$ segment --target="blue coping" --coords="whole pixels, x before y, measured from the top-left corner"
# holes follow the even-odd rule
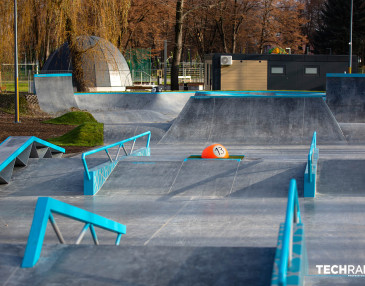
[[[204,98],[241,98],[239,97],[246,98],[281,98],[285,97],[285,98],[289,97],[306,98],[315,98],[320,97],[322,98],[326,96],[326,93],[320,92],[300,92],[278,91],[244,91],[240,92],[234,91],[208,91],[204,92],[198,91],[194,97],[199,99]]]
[[[60,152],[65,153],[65,149],[43,140],[38,138],[34,136],[30,136],[28,140],[20,145],[6,160],[1,163],[0,164],[0,171],[1,171],[9,164],[26,149],[30,145],[34,142],[41,144],[45,146],[53,149]],[[0,153],[1,151],[1,145],[12,138],[12,136],[10,136],[0,144]]]
[[[35,74],[34,77],[72,77],[72,74],[70,73],[61,73],[57,74]]]
[[[76,95],[85,95],[104,94],[108,94],[106,95],[113,94],[153,94],[159,94],[163,93],[165,94],[188,93],[193,93],[197,92],[193,90],[191,91],[165,91],[157,92],[139,91],[126,91],[102,92],[103,91],[95,92],[88,92],[82,93],[78,92],[74,94]]]
[[[327,73],[326,76],[329,77],[336,77],[353,78],[353,77],[360,78],[365,78],[365,74],[351,73],[352,74],[338,73]]]
[[[98,215],[76,207],[49,197],[39,197],[36,206],[31,228],[29,234],[26,248],[21,267],[26,268],[33,267],[37,262],[40,256],[48,221],[53,219],[52,212],[91,225],[90,229],[93,231],[92,225],[118,234],[116,241],[116,245],[119,245],[121,235],[126,233],[126,226],[117,222],[111,220]],[[94,232],[92,237],[95,237]]]

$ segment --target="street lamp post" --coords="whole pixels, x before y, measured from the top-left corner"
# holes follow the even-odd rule
[[[353,0],[351,0],[351,5],[350,28],[350,40],[349,44],[350,48],[349,63],[349,72],[351,75],[352,71],[352,38],[353,22]]]
[[[17,0],[14,0],[14,75],[15,95],[15,123],[20,123],[19,116],[19,100],[18,81],[18,56],[17,37]]]

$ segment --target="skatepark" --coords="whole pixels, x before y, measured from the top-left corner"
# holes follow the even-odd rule
[[[294,218],[300,214],[299,222],[292,223],[293,255],[286,274],[287,285],[365,285],[364,272],[355,271],[319,272],[320,265],[364,267],[365,222],[362,218],[365,202],[365,147],[364,104],[358,90],[352,94],[355,99],[340,103],[332,98],[331,89],[326,92],[216,92],[74,93],[67,75],[58,81],[54,76],[52,85],[44,84],[42,75],[36,85],[39,106],[46,112],[60,114],[73,107],[89,111],[100,122],[104,123],[104,147],[95,147],[95,151],[69,157],[59,156],[63,149],[32,138],[11,138],[0,145],[9,155],[0,157],[0,163],[8,164],[0,173],[6,183],[0,184],[0,285],[278,285],[280,272],[277,260],[284,250],[284,224],[288,215],[289,197],[295,179],[298,205],[294,204]],[[126,226],[125,232],[94,226],[97,237],[84,226],[84,220],[71,219],[78,210],[63,216],[60,210],[52,213],[62,237],[57,236],[47,218],[42,223],[44,239],[39,258],[28,266],[26,254],[31,247],[29,239],[38,198],[51,198]],[[241,155],[242,159],[195,159],[191,155],[200,155],[205,147],[214,143],[224,144],[231,155]],[[97,190],[91,196],[84,193],[88,174],[103,169]],[[314,196],[307,196],[305,188],[309,173],[314,172]],[[356,106],[356,112],[352,112],[351,106]],[[309,157],[315,161],[312,168]]]

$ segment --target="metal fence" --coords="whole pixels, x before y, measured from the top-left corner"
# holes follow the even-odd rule
[[[204,82],[204,63],[188,62],[182,62],[179,67],[179,82],[187,82],[200,83]],[[156,68],[152,69],[150,74],[144,70],[131,70],[132,80],[135,84],[154,84],[163,83],[164,75],[164,68],[162,65],[160,68]],[[167,85],[171,83],[171,68],[169,65],[166,70]]]
[[[38,73],[39,69],[38,64],[18,64],[18,87],[20,92],[24,92],[33,93],[34,89],[33,78],[34,74]],[[14,86],[15,84],[14,75],[15,77],[14,70],[14,64],[0,64],[0,85],[4,90],[9,91],[13,91],[15,90]]]

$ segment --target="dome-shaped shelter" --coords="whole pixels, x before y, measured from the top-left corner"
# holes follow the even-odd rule
[[[82,36],[77,38],[78,44],[81,51],[82,66],[84,75],[84,80],[90,91],[124,91],[126,86],[132,86],[132,81],[129,67],[124,57],[116,47],[107,40],[94,36]],[[64,43],[61,47],[54,52],[47,60],[42,70],[42,73],[69,72],[73,70],[68,43]]]

